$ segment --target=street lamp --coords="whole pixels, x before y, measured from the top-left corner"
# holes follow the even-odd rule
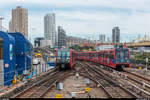
[[[148,65],[147,67],[148,61],[148,56],[146,59],[146,71],[147,69]]]

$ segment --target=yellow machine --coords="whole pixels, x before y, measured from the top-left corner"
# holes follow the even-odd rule
[[[35,57],[37,58],[41,58],[42,56],[42,54],[40,53],[35,53]]]
[[[15,74],[13,81],[11,82],[14,84],[15,84],[19,82],[20,82],[20,78],[22,77],[18,76],[18,79]]]

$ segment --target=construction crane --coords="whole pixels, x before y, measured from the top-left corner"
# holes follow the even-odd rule
[[[0,17],[0,31],[2,31],[2,26],[3,28],[2,24],[2,20],[4,20],[4,18],[2,17]]]

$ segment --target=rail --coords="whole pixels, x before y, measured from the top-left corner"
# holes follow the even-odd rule
[[[106,77],[106,75],[103,75],[96,70],[95,70],[95,67],[93,68],[88,65],[88,67],[87,67],[89,69],[90,68],[90,73],[92,70],[99,75],[97,78],[100,78],[100,79],[105,79],[107,82],[110,82],[116,84],[118,86],[121,87],[122,90],[124,90],[125,92],[128,92],[128,94],[132,95],[132,97],[138,97],[127,90],[126,89],[122,87],[119,84],[116,84],[116,82],[112,80],[110,78]],[[109,95],[109,97],[113,98],[115,96],[115,97],[121,97],[121,95],[119,93],[117,93],[117,91],[112,87],[112,85],[109,84],[110,87],[109,90],[112,89],[112,91],[115,91],[116,92],[116,94],[111,94],[111,93],[109,93],[109,91],[105,87],[103,87],[103,85],[99,83],[101,87],[101,85],[104,90]],[[85,65],[87,65],[87,64],[81,65],[84,66],[83,68],[86,70],[84,67],[85,67]],[[100,77],[100,76],[102,76]],[[98,79],[97,79],[98,80]]]
[[[102,68],[106,69],[105,68],[109,71],[117,73],[116,75],[118,75],[116,77],[118,80],[122,80],[123,81],[122,84],[126,83],[124,86],[124,88],[128,89],[128,91],[131,91],[129,92],[134,93],[136,90],[136,88],[139,92],[140,90],[140,96],[136,95],[136,96],[141,97],[141,96],[148,97],[150,96],[148,92],[133,84],[128,84],[129,82],[128,83],[126,79],[127,77],[127,75],[125,75],[126,77],[122,78],[124,77],[120,77],[119,79],[119,74],[122,74],[122,73],[107,67],[102,67]],[[99,66],[94,65],[92,66],[97,66],[93,68],[95,68],[101,72],[102,74],[103,72],[98,68],[97,67]],[[106,73],[104,73],[106,76],[109,75],[109,77],[113,77],[111,76],[110,75],[107,71],[107,75]],[[130,86],[130,90],[129,87],[126,87],[129,85]],[[117,82],[121,83],[119,81]],[[146,95],[141,95],[144,94]],[[137,94],[139,94],[138,92]],[[122,76],[123,75],[121,75],[121,76]]]

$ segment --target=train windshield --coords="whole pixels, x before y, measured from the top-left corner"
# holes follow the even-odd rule
[[[58,53],[58,59],[62,60],[61,61],[61,62],[65,62],[66,60],[70,58],[70,50],[59,50]]]
[[[121,49],[123,48],[119,49],[116,49],[116,62],[119,63],[128,63],[129,61],[129,50],[126,48]]]

